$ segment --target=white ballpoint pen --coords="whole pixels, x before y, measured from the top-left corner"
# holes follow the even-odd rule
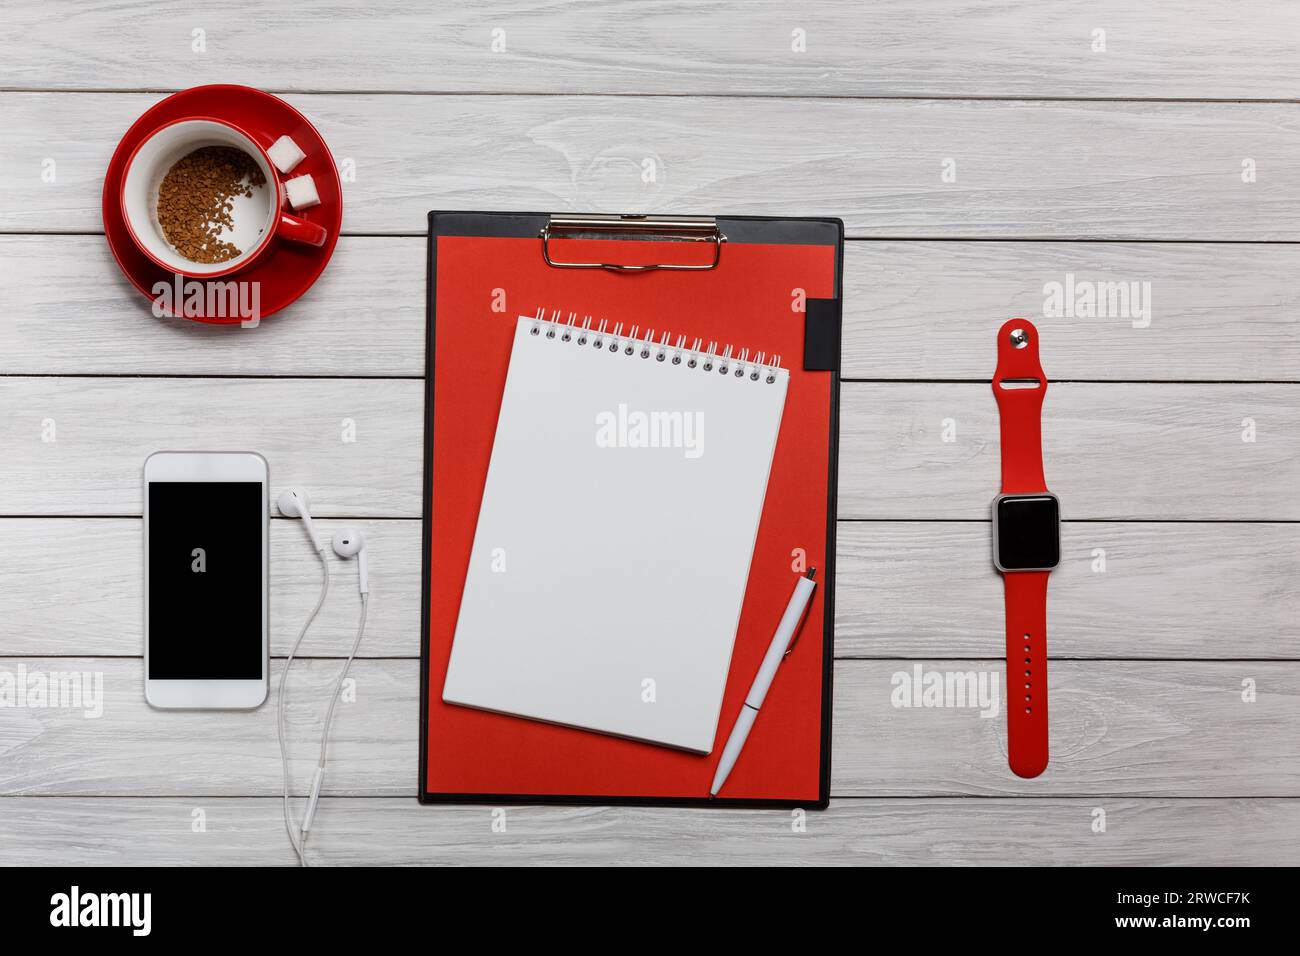
[[[815,567],[797,581],[793,594],[777,628],[723,751],[710,791],[711,798],[719,792],[735,764],[745,743],[781,662],[792,649],[816,586]]]

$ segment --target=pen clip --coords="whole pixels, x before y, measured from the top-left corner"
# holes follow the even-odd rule
[[[789,645],[785,651],[782,660],[790,654],[798,642],[807,619],[811,610],[812,602],[816,587],[816,581],[814,580],[814,591],[810,594],[802,615],[796,629],[793,637]],[[811,567],[806,577],[815,580],[816,567]]]

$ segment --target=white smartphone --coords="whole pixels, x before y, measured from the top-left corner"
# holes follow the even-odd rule
[[[147,457],[144,468],[144,626],[145,698],[151,706],[169,709],[251,709],[266,701],[269,681],[269,469],[262,455],[244,452],[159,452]]]

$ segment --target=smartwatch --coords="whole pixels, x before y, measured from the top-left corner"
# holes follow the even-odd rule
[[[1009,766],[1016,775],[1032,779],[1042,773],[1048,762],[1048,713],[1046,603],[1049,574],[1060,560],[1060,511],[1058,498],[1046,489],[1041,444],[1041,410],[1048,383],[1040,365],[1038,332],[1032,323],[1018,317],[1005,323],[998,333],[997,365],[992,384],[1000,415],[1001,459],[1001,491],[992,505],[993,564],[1004,580],[1006,629],[1006,674]]]

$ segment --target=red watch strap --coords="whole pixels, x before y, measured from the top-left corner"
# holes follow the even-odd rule
[[[1006,633],[1008,742],[1008,760],[1012,771],[1023,778],[1041,775],[1049,760],[1047,681],[1046,604],[1049,572],[1004,572]],[[1046,491],[1041,442],[1041,410],[1048,382],[1039,361],[1039,341],[1036,327],[1020,317],[1004,323],[998,334],[998,363],[992,385],[1000,413],[1002,493],[1019,494]],[[1025,387],[1003,387],[1008,381]]]
[[[1049,572],[1012,572],[1004,574],[1006,627],[1008,754],[1010,769],[1020,777],[1036,777],[1046,768],[1049,757],[1046,625],[1046,606]]]
[[[1004,323],[998,335],[998,362],[993,381],[993,389],[1000,413],[1002,493],[1025,493],[1046,491],[1041,444],[1041,410],[1048,383],[1040,365],[1038,334],[1034,326],[1026,320],[1017,318]],[[1038,387],[1003,387],[1006,382],[1025,384],[1037,380]],[[1017,348],[1013,342],[1013,336],[1025,335],[1024,346]]]

